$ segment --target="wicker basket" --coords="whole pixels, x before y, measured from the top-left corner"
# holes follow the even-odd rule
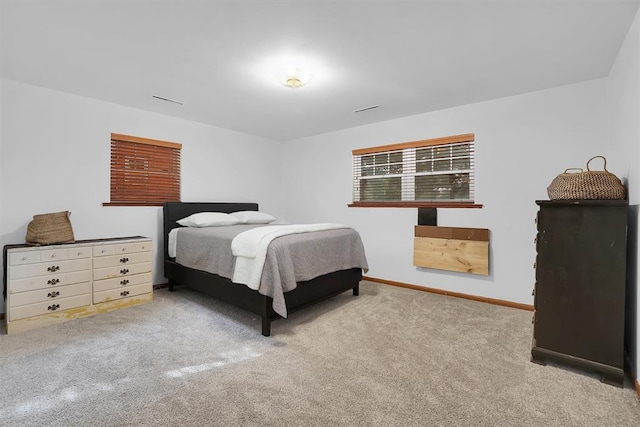
[[[567,169],[556,177],[547,188],[548,195],[551,200],[571,200],[584,199],[599,200],[622,199],[626,199],[626,190],[620,179],[606,170],[606,158],[602,156],[594,156],[587,163],[587,172],[580,168],[573,168]],[[596,158],[601,158],[604,162],[604,171],[592,171],[589,167],[589,163]],[[568,172],[570,171],[581,171],[579,172]]]
[[[60,212],[34,215],[32,221],[28,224],[26,238],[26,242],[30,244],[41,245],[60,243],[67,243],[75,241],[71,223],[69,210]]]

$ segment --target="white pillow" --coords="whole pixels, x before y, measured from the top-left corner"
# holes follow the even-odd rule
[[[267,224],[272,222],[276,220],[276,218],[266,213],[255,211],[240,211],[231,213],[231,215],[237,218],[244,224]]]
[[[200,227],[221,226],[238,224],[242,221],[232,215],[220,212],[199,212],[201,213],[196,213],[176,221],[179,225],[190,227]]]

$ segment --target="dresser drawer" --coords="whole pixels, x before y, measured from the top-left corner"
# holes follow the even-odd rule
[[[93,253],[94,257],[99,257],[104,256],[124,254],[139,252],[151,251],[151,241],[142,241],[140,242],[120,243],[118,244],[97,246],[93,248]]]
[[[15,294],[11,294],[9,298],[9,307],[13,309],[19,306],[47,301],[55,301],[69,297],[85,294],[90,294],[92,290],[90,281],[83,283],[69,285],[53,287],[49,289],[43,289]]]
[[[91,257],[92,253],[92,248],[90,247],[79,247],[75,248],[69,248],[68,251],[68,259],[76,259],[87,258]]]
[[[116,245],[115,252],[116,254],[129,253],[140,252],[151,251],[151,241],[142,241],[138,242],[128,243]]]
[[[10,294],[17,293],[39,289],[48,289],[71,284],[91,281],[91,270],[87,269],[85,270],[62,274],[53,274],[20,279],[10,281],[8,289]]]
[[[94,281],[105,279],[124,277],[131,276],[137,274],[151,272],[152,270],[152,266],[150,262],[142,263],[118,266],[109,267],[103,268],[98,268],[94,269],[93,273]]]
[[[152,283],[143,284],[127,287],[99,292],[94,292],[93,300],[94,304],[125,298],[148,293],[152,292]]]
[[[57,261],[65,260],[69,257],[67,256],[68,252],[66,248],[57,248],[55,249],[40,250],[40,262]]]
[[[83,306],[87,306],[91,304],[91,294],[84,294],[82,295],[74,296],[53,301],[49,301],[15,307],[8,311],[8,320],[13,321],[24,318],[31,317],[43,314],[59,312],[69,309]]]
[[[36,251],[27,251],[23,252],[10,252],[8,257],[8,261],[9,265],[15,265],[30,264],[40,262],[40,252]]]
[[[133,286],[147,283],[151,283],[152,279],[152,273],[144,273],[142,274],[137,274],[129,277],[100,280],[95,281],[93,285],[93,292],[99,292],[114,289],[122,289]]]
[[[113,245],[99,245],[101,246],[97,246],[93,247],[93,256],[95,257],[113,255],[115,254],[115,246]]]
[[[55,275],[80,270],[91,269],[91,258],[86,258],[84,259],[61,261],[52,261],[47,263],[13,266],[9,268],[9,279],[11,280],[29,277],[45,275]]]
[[[132,253],[122,254],[110,256],[106,256],[98,257],[93,260],[93,268],[101,268],[113,266],[126,266],[132,264],[147,262],[151,262],[152,258],[152,252],[139,252],[137,253]]]

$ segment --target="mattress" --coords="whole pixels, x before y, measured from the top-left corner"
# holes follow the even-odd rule
[[[325,274],[353,268],[362,268],[366,273],[368,266],[363,245],[359,234],[352,227],[293,234],[278,237],[272,240],[268,248],[258,290],[260,294],[273,298],[273,310],[285,318],[287,314],[284,293],[297,288],[297,282],[307,281]],[[268,227],[269,225],[244,225],[199,228],[185,227],[172,230],[168,241],[169,256],[175,257],[176,262],[186,267],[209,272],[231,280],[233,276],[236,259],[232,254],[231,245],[234,238],[244,231],[257,227]]]

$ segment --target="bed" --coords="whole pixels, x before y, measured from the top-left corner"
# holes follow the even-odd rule
[[[183,265],[177,261],[177,257],[169,249],[169,236],[172,230],[181,227],[176,221],[195,213],[204,212],[217,212],[230,213],[240,211],[258,211],[258,203],[220,203],[166,202],[163,206],[164,256],[164,275],[168,279],[169,291],[175,291],[177,286],[186,286],[210,296],[261,316],[262,323],[262,335],[271,336],[271,321],[283,317],[274,311],[274,299],[267,295],[263,295],[260,290],[254,290],[245,285],[234,283],[231,279],[217,274]],[[316,302],[339,294],[351,290],[354,296],[359,295],[359,283],[362,278],[362,272],[366,265],[366,258],[364,264],[348,268],[341,268],[308,280],[296,282],[293,289],[283,293],[287,313],[291,313]]]

